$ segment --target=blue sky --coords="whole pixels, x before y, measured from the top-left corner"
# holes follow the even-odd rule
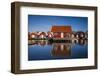
[[[28,15],[28,31],[31,32],[41,31],[42,32],[47,32],[51,30],[49,29],[53,26],[51,25],[56,25],[60,26],[63,25],[67,25],[65,26],[70,25],[71,26],[73,31],[84,31],[84,32],[88,30],[88,17],[75,17],[71,16],[73,17],[69,16],[57,16],[43,15]]]

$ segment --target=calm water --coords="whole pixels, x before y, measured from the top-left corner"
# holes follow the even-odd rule
[[[29,61],[34,60],[46,60],[61,59],[74,59],[83,58],[87,58],[88,56],[88,45],[86,40],[81,40],[73,41],[70,43],[50,43],[47,41],[37,41],[31,40],[33,41],[28,41],[32,44],[28,45],[28,59]]]

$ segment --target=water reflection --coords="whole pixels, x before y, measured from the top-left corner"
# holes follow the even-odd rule
[[[44,60],[59,59],[67,59],[82,58],[87,58],[88,57],[88,53],[87,48],[88,47],[87,44],[87,40],[83,40],[81,39],[79,40],[73,40],[69,42],[65,43],[67,42],[63,43],[53,42],[54,43],[47,41],[49,40],[29,40],[28,43],[28,60]]]
[[[28,40],[28,45],[40,45],[42,46],[47,45],[51,45],[56,43],[54,42],[50,42],[47,40]],[[87,44],[87,40],[83,39],[78,39],[80,40],[72,40],[66,43],[65,41],[65,43],[61,43],[57,42],[57,45],[62,44],[69,44],[67,43],[72,44],[73,44],[86,45]]]
[[[70,56],[71,54],[71,45],[70,44],[62,43],[54,43],[53,45],[52,56]]]

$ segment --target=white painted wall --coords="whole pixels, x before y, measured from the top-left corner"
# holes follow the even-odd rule
[[[64,33],[62,31],[61,36],[61,38],[64,38]]]
[[[35,35],[31,35],[33,39],[34,37],[35,39]]]
[[[11,56],[10,58],[11,52],[11,47],[10,49],[11,45],[10,46],[11,42],[10,38],[11,34],[11,25],[10,21],[11,23],[10,7],[10,3],[14,1],[17,1],[15,0],[1,0],[0,5],[0,36],[1,34],[0,39],[0,76],[16,76],[18,75],[15,75],[11,73],[10,72],[10,64]],[[99,73],[100,75],[100,60],[99,58],[99,63],[98,61],[99,66],[98,70],[89,70],[73,71],[58,72],[46,73],[30,74],[23,74],[17,76],[99,76],[100,76]],[[19,1],[33,2],[46,3],[60,4],[77,5],[81,5],[94,6],[98,6],[99,8],[99,14],[98,12],[99,19],[98,17],[99,21],[98,24],[100,24],[100,0],[16,0]],[[98,39],[99,47],[100,45],[100,34],[98,37],[99,41]],[[100,51],[98,51],[99,57],[100,58]],[[98,31],[100,33],[100,29],[99,31],[98,29]],[[100,28],[100,26],[97,27]],[[100,48],[97,49],[100,50]]]

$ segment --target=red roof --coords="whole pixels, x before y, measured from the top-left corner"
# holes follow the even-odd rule
[[[52,32],[68,32],[68,33],[72,32],[72,30],[71,26],[52,26],[51,31]]]

